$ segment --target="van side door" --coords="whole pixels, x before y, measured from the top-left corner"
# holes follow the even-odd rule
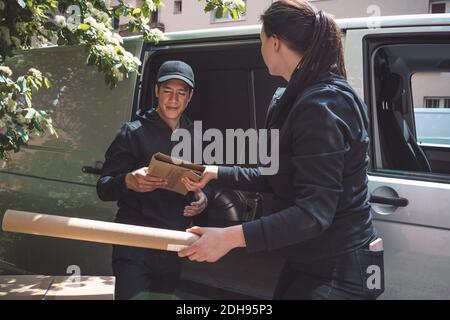
[[[384,241],[386,291],[382,297],[389,299],[447,299],[450,295],[450,278],[448,274],[450,263],[450,169],[450,106],[450,26],[431,26],[360,30],[347,31],[347,63],[352,84],[362,92],[370,109],[372,146],[369,190],[371,194],[372,212],[375,218],[377,227]]]

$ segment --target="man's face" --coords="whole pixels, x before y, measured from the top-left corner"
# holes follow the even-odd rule
[[[194,90],[189,90],[190,88],[184,81],[175,79],[164,82],[155,88],[156,94],[158,98],[160,115],[167,119],[178,120],[186,108],[191,99]]]

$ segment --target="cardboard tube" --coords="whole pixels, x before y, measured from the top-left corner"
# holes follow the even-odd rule
[[[41,214],[22,211],[8,210],[5,213],[2,224],[2,229],[6,231],[70,239],[104,243],[172,251],[176,252],[196,241],[199,237],[191,233],[179,231],[130,225],[93,220]]]

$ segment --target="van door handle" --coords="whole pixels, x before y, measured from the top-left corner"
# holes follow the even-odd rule
[[[397,207],[406,207],[409,203],[408,199],[400,197],[385,197],[381,196],[371,195],[369,202],[379,204],[391,205]]]
[[[101,169],[99,169],[94,167],[88,166],[83,166],[82,168],[82,172],[84,173],[96,175],[101,175]]]
[[[101,175],[102,172],[103,162],[99,160],[95,161],[93,166],[83,166],[82,169],[81,169],[83,173],[97,175]]]

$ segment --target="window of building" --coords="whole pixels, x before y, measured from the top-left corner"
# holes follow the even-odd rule
[[[111,24],[113,28],[113,30],[119,30],[120,23],[119,25],[120,19],[117,17],[113,17],[111,20]]]
[[[154,23],[158,22],[159,10],[156,10],[151,12],[150,23]]]
[[[181,14],[182,12],[182,1],[174,1],[174,14]]]
[[[424,102],[425,108],[439,108],[440,100],[441,99],[431,98],[425,98],[425,104]]]
[[[447,85],[450,81],[450,72],[422,71],[413,74],[411,78],[411,90],[414,109],[414,118],[417,140],[421,145],[426,144],[435,144],[444,145],[450,147],[450,111],[450,86]],[[442,50],[444,56],[449,53],[450,45],[435,45],[434,48],[430,47],[427,49]]]
[[[450,99],[445,99],[444,106],[444,108],[450,108]]]
[[[436,14],[450,12],[450,2],[449,0],[445,0],[445,1],[440,0],[438,1],[430,1],[430,13]]]
[[[113,29],[114,30],[119,30],[120,24],[120,18],[115,16],[113,17],[112,17],[110,22]],[[116,10],[117,7],[114,7],[113,10]]]
[[[446,96],[448,97],[425,97],[424,100],[424,107],[427,108],[450,108],[450,97]]]
[[[233,19],[229,12],[226,12],[221,18],[217,18],[216,15],[216,10],[214,10],[211,14],[211,23],[231,22],[236,21],[241,21],[246,20],[246,12],[240,15],[238,19]],[[248,1],[244,0],[244,2],[247,9],[247,2]]]

